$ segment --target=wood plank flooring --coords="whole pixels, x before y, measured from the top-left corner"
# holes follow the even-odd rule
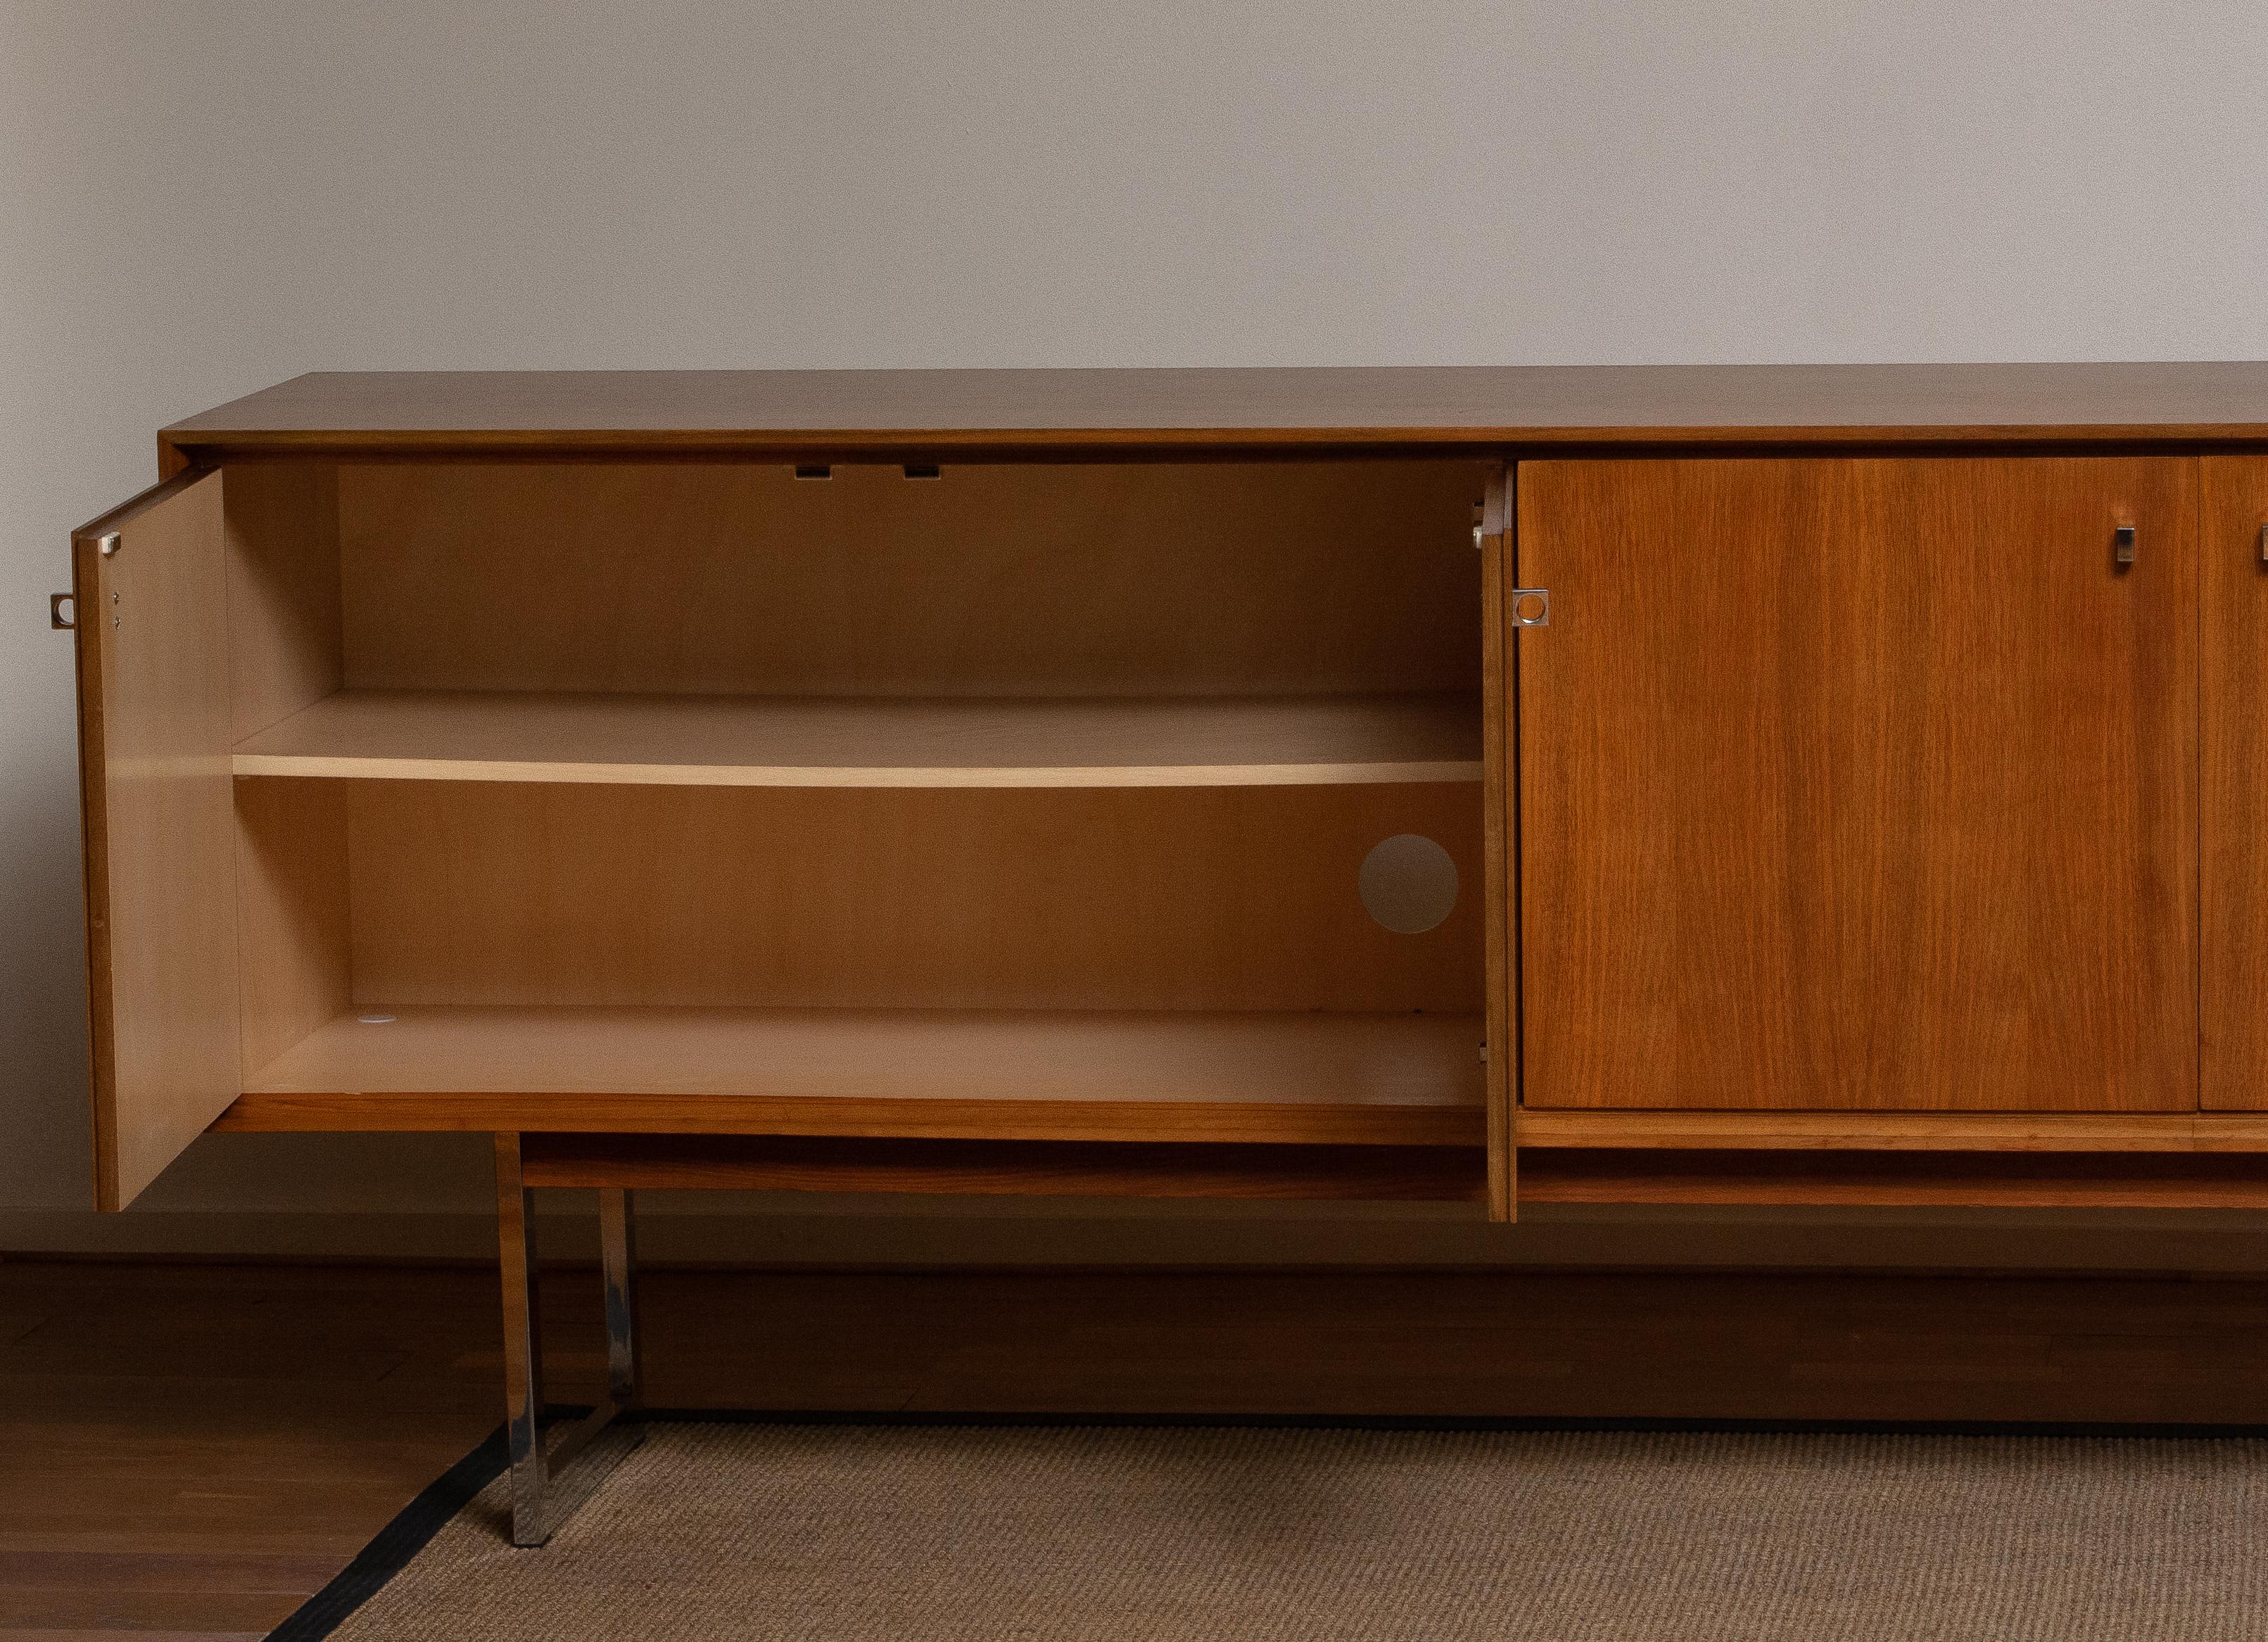
[[[2250,1282],[1800,1275],[1278,1273],[763,1273],[662,1270],[645,1275],[648,1384],[656,1405],[835,1409],[2242,1423],[2268,1419],[2268,1285]],[[487,1269],[0,1262],[0,1641],[258,1638],[318,1587],[412,1496],[495,1425],[500,1400],[496,1280]],[[569,1270],[546,1281],[554,1395],[588,1395],[601,1363],[593,1278]]]

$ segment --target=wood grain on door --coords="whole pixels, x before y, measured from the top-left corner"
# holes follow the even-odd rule
[[[1552,625],[1517,632],[1525,1102],[1533,1107],[2109,1111],[2193,1109],[2198,1101],[2198,460],[2191,458],[1906,458],[1537,461],[1518,474],[1519,581],[1551,589]],[[2134,563],[2116,563],[2117,526],[2135,528]]]

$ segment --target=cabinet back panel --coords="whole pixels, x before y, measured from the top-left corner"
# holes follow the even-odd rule
[[[1479,686],[1479,570],[1469,532],[1487,468],[1467,460],[946,467],[938,480],[906,480],[896,466],[838,465],[828,480],[799,480],[781,464],[364,464],[342,467],[338,478],[346,683],[366,688],[875,695],[1186,695],[1472,689]]]
[[[1395,1011],[1476,1011],[1482,1003],[1480,800],[1472,784],[1313,788],[1005,791],[730,789],[353,782],[349,792],[355,1000],[358,1005],[549,1005]],[[1457,865],[1462,894],[1446,922],[1423,934],[1395,934],[1372,920],[1358,895],[1358,873],[1375,843],[1405,831],[1436,838]]]

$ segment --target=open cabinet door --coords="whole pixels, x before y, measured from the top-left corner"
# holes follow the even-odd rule
[[[122,1209],[232,1101],[239,1087],[238,958],[222,477],[217,471],[179,475],[73,535],[88,941],[96,1201],[100,1210]]]
[[[1514,995],[1518,970],[1514,946],[1518,913],[1513,824],[1514,757],[1510,738],[1515,711],[1514,652],[1507,637],[1513,596],[1513,468],[1505,463],[1489,479],[1476,533],[1483,556],[1483,696],[1485,913],[1487,1212],[1493,1222],[1517,1219],[1517,1071],[1520,1055]]]

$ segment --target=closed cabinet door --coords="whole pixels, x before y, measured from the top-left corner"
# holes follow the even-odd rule
[[[1522,1101],[1543,1108],[2113,1111],[2193,1109],[2198,1102],[2198,460],[2021,458],[1540,461],[1517,469],[1517,582],[1550,590],[1550,625],[1514,629]]]
[[[2201,549],[2204,731],[2202,1042],[2203,1106],[2213,1110],[2268,1108],[2268,457],[2233,456],[2204,459]]]

